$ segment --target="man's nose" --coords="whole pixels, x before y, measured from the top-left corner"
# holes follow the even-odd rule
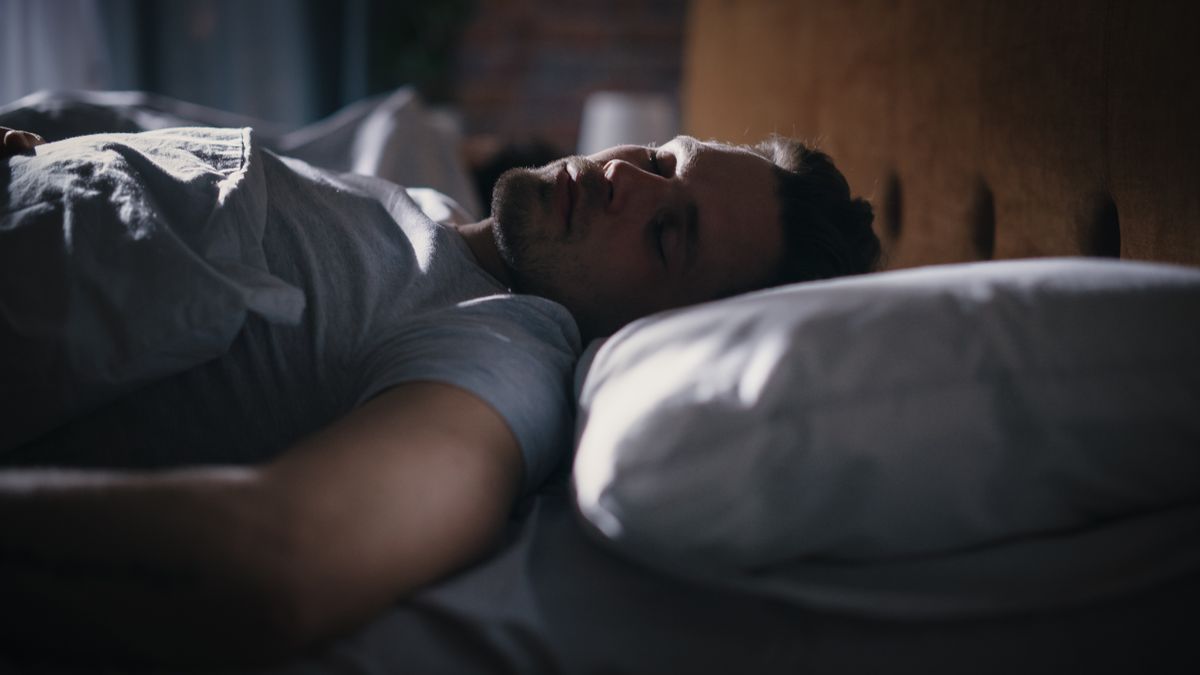
[[[659,197],[666,186],[664,178],[646,171],[627,161],[619,159],[611,159],[604,166],[604,174],[610,184],[612,196],[607,211],[617,214],[629,214],[634,211],[657,208]]]

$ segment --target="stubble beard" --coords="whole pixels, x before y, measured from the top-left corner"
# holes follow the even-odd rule
[[[492,201],[493,233],[501,258],[509,273],[512,291],[540,296],[558,302],[570,311],[585,334],[600,334],[588,319],[596,310],[585,247],[590,224],[581,212],[590,204],[588,195],[602,191],[603,176],[599,167],[582,157],[569,157],[536,169],[520,168],[506,171],[497,182]],[[557,213],[551,213],[556,177],[564,164],[575,165],[577,180],[589,181],[589,187],[581,190],[567,233],[558,234]],[[547,228],[547,219],[554,220],[555,226]]]
[[[540,169],[518,168],[508,170],[501,175],[493,192],[492,213],[494,220],[493,234],[501,258],[508,270],[513,291],[552,297],[550,282],[557,270],[552,242],[539,224],[546,215],[546,206],[553,196],[554,183],[541,177],[540,172],[547,167]]]

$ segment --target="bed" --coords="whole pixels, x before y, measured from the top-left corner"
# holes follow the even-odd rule
[[[624,501],[612,502],[613,475],[630,467],[588,444],[589,428],[611,429],[602,390],[657,354],[679,354],[677,336],[736,316],[754,303],[778,302],[770,292],[655,319],[590,350],[577,379],[583,402],[576,462],[517,508],[500,548],[475,566],[398,605],[366,626],[288,664],[244,672],[298,675],[309,673],[1030,672],[1193,672],[1197,667],[1193,610],[1200,599],[1200,516],[1195,422],[1198,368],[1196,271],[1200,261],[1200,91],[1195,84],[1200,45],[1191,38],[1200,10],[1186,3],[884,2],[793,2],[696,0],[690,8],[684,105],[686,131],[695,135],[749,143],[773,132],[816,138],[846,172],[855,192],[872,197],[889,270],[905,289],[949,286],[955,308],[1004,297],[1015,310],[997,324],[1024,346],[1032,295],[1050,288],[1051,301],[1033,303],[1066,358],[1097,353],[1096,359],[1131,358],[1120,377],[1150,372],[1139,358],[1165,352],[1174,360],[1151,380],[1120,379],[1112,386],[1071,385],[1059,398],[1105,413],[1079,416],[1072,429],[1125,455],[1171,447],[1157,475],[1169,482],[1172,498],[1089,527],[1064,526],[961,545],[935,544],[982,562],[958,584],[927,550],[899,554],[911,573],[877,576],[870,565],[895,551],[871,551],[872,535],[797,554],[798,566],[764,565],[759,557],[688,566],[713,539],[655,548],[655,532],[670,534],[679,521],[649,519],[645,510],[696,519],[696,487],[660,503],[655,485]],[[841,345],[851,338],[876,345],[878,363],[898,362],[909,372],[947,361],[938,350],[919,358],[915,351],[932,320],[906,335],[894,309],[862,305],[877,323],[853,324],[854,331],[822,333],[820,345]],[[793,303],[819,293],[836,310],[876,289],[873,278],[798,290]],[[1123,415],[1121,398],[1077,400],[1083,393],[1162,385],[1176,388]],[[1078,284],[1053,285],[1066,269],[1097,291],[1084,313],[1070,314]],[[1160,276],[1169,293],[1128,294],[1122,289],[1160,282],[1122,281],[1125,272]],[[847,374],[834,364],[801,360],[799,368],[834,368],[830,382],[872,383],[871,373]],[[639,447],[654,450],[669,443],[656,422],[652,413]],[[956,416],[934,399],[922,409],[934,428]],[[747,535],[758,543],[779,534],[780,519],[758,516],[767,525]],[[1013,269],[1040,280],[1033,291],[1003,285]],[[1085,433],[1105,418],[1120,422],[1106,439]],[[700,532],[746,533],[738,519]],[[1033,539],[1044,555],[1005,556]],[[1037,416],[1051,445],[1062,425]],[[1001,282],[979,282],[979,269],[1003,271]],[[731,556],[754,548],[744,539],[722,552]],[[1093,338],[1104,330],[1121,332],[1123,342]],[[729,479],[753,493],[754,475]],[[679,454],[664,453],[659,466],[679,466]],[[1114,302],[1143,318],[1103,310]],[[1101,258],[1148,262],[1131,269]],[[774,351],[779,360],[794,352],[792,341]],[[855,418],[868,435],[874,428],[868,415]],[[676,390],[695,391],[696,381],[682,379]],[[684,435],[670,442],[687,448],[695,440]],[[762,386],[777,399],[789,390]],[[1011,414],[1042,415],[1038,406]],[[839,488],[816,481],[812,490]]]
[[[1200,126],[1200,92],[1194,84],[1200,48],[1190,35],[1200,13],[1188,3],[882,2],[730,2],[697,0],[690,8],[684,94],[685,131],[698,136],[751,143],[774,131],[817,139],[846,172],[855,192],[872,197],[889,270],[990,260],[1068,256],[1200,264]],[[1200,570],[1193,555],[1200,540],[1196,511],[1184,511],[1167,548],[1184,554],[1174,572],[1136,587],[1057,603],[1018,603],[1002,611],[932,611],[920,617],[803,593],[791,595],[752,584],[727,584],[637,555],[638,546],[621,547],[581,512],[578,477],[556,483],[523,506],[507,544],[489,560],[411,601],[316,656],[274,672],[790,672],[1186,672],[1196,669],[1193,609],[1200,596]],[[1193,295],[1174,308],[1180,322],[1200,312]],[[1181,471],[1196,467],[1185,454],[1200,444],[1183,433]],[[1184,344],[1182,369],[1196,373],[1196,347]],[[1184,503],[1200,494],[1193,480],[1181,488]],[[1080,552],[1073,569],[1084,575],[1089,565]],[[1194,391],[1180,399],[1194,407]]]

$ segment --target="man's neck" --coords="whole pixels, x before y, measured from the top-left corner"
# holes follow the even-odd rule
[[[493,219],[489,217],[479,222],[455,226],[457,230],[466,242],[478,264],[487,272],[507,288],[512,288],[508,268],[503,264],[493,232]]]

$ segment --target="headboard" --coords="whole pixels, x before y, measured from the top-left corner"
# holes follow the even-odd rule
[[[891,268],[943,262],[1052,255],[1099,255],[1200,265],[1200,3],[1133,0],[960,0],[692,0],[685,62],[684,127],[695,136],[750,143],[774,132],[816,141],[844,171],[855,193],[870,198],[876,209],[876,225]]]

